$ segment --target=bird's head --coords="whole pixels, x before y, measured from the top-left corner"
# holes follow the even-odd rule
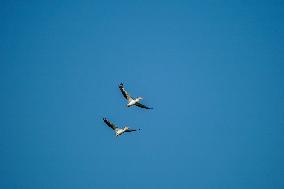
[[[139,101],[143,99],[142,97],[139,97],[137,98]]]

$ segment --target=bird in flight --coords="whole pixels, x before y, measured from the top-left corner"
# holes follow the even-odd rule
[[[130,107],[134,105],[140,107],[140,108],[149,109],[154,109],[149,107],[148,107],[140,103],[139,101],[143,99],[142,97],[132,98],[125,89],[123,84],[122,82],[119,86],[119,88],[124,97],[126,98],[128,102],[127,107]]]
[[[111,122],[106,118],[103,118],[104,123],[108,126],[115,131],[116,136],[119,136],[126,132],[131,132],[139,130],[142,130],[140,129],[130,129],[129,127],[125,126],[124,128],[120,128],[116,127],[116,125]]]

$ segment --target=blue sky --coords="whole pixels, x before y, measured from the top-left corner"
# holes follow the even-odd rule
[[[106,189],[110,188],[163,189],[178,188],[212,189],[229,188],[257,189],[268,188],[282,189],[284,185],[284,137],[284,64],[284,3],[280,1],[189,1],[64,1],[0,1],[0,88],[1,115],[0,124],[0,188],[10,189],[15,188],[28,189],[95,188]],[[142,96],[145,104],[155,108],[151,111],[135,108],[125,108],[126,103],[119,91],[118,86],[120,82],[124,82],[126,88],[132,96]],[[128,133],[117,139],[111,130],[103,124],[102,117],[107,117],[119,126],[127,125],[134,128],[141,128],[142,132]]]

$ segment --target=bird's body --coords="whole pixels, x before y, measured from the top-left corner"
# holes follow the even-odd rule
[[[127,127],[123,127],[125,128],[120,128],[115,130],[116,136],[119,136],[126,132],[128,129]]]
[[[136,129],[130,129],[130,128],[126,126],[123,128],[119,128],[115,126],[115,125],[105,118],[103,118],[103,120],[109,127],[113,129],[117,137],[118,136],[119,136],[126,132],[130,132],[137,131]],[[138,130],[140,130],[139,128]]]
[[[137,97],[139,98],[132,99],[129,101],[128,102],[127,107],[129,107],[135,105],[137,104],[135,103],[137,103],[141,100],[143,99],[141,97]]]
[[[154,108],[150,108],[140,103],[139,101],[143,99],[142,97],[132,98],[124,88],[124,86],[122,82],[119,86],[119,88],[124,97],[126,98],[128,102],[127,107],[129,107],[134,106],[134,105],[139,107],[142,108],[148,109],[152,109]]]

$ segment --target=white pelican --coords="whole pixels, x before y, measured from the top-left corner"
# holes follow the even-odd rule
[[[153,109],[154,108],[150,108],[138,102],[143,99],[142,97],[132,98],[124,88],[124,86],[122,82],[119,86],[119,88],[123,95],[127,100],[128,102],[127,107],[133,106],[133,105],[137,106],[141,108],[149,109]]]
[[[115,131],[116,136],[117,136],[121,135],[126,132],[131,132],[139,130],[142,130],[140,129],[131,129],[126,126],[123,128],[119,128],[115,126],[115,125],[105,118],[103,118],[103,121],[111,128]]]

